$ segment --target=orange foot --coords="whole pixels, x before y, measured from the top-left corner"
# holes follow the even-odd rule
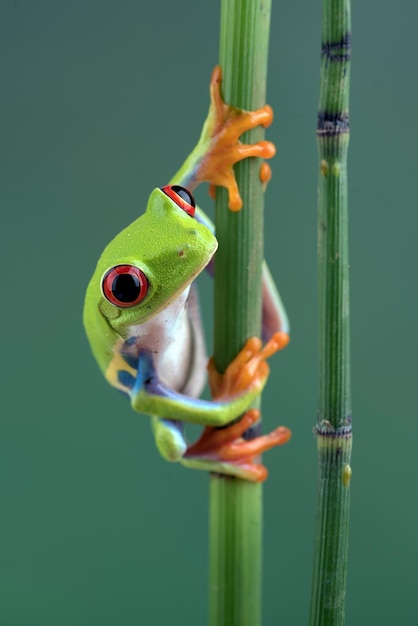
[[[241,478],[255,482],[262,482],[267,478],[268,472],[264,465],[253,461],[256,456],[275,446],[284,444],[292,437],[289,429],[285,427],[279,427],[270,433],[247,441],[241,438],[245,431],[258,420],[260,413],[257,409],[251,409],[237,422],[224,428],[206,427],[199,440],[188,448],[185,454],[185,459],[195,459],[201,461],[209,461],[213,463],[213,470],[237,476]]]
[[[229,208],[234,211],[240,210],[242,206],[242,200],[238,188],[233,169],[235,163],[248,157],[255,157],[270,158],[275,155],[276,149],[273,143],[268,141],[262,141],[252,144],[242,144],[238,139],[243,133],[260,125],[266,127],[271,124],[273,117],[273,110],[267,105],[254,111],[245,111],[229,105],[222,100],[220,89],[222,76],[220,66],[216,66],[213,71],[210,85],[211,105],[209,115],[202,134],[210,138],[210,146],[205,155],[199,164],[196,174],[196,184],[205,181],[210,183],[210,192],[213,197],[215,186],[222,186],[228,188],[229,198]]]
[[[235,358],[229,365],[223,374],[219,374],[215,367],[213,357],[209,361],[208,367],[209,373],[209,382],[213,399],[219,401],[228,401],[236,396],[252,390],[262,390],[269,374],[269,365],[265,362],[267,358],[285,347],[289,341],[289,335],[284,332],[276,332],[262,348],[262,341],[257,337],[250,338]]]

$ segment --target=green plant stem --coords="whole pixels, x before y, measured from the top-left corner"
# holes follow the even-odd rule
[[[345,605],[351,470],[350,463],[352,441],[349,326],[348,208],[347,193],[347,154],[349,138],[349,81],[351,46],[350,0],[323,0],[321,76],[317,135],[320,161],[318,226],[319,322],[319,344],[320,356],[318,421],[315,431],[317,437],[319,466],[317,515],[311,605],[310,626],[343,626],[345,618]]]
[[[261,161],[253,158],[240,162],[235,169],[244,207],[236,214],[227,209],[227,195],[223,189],[217,190],[215,222],[219,246],[215,263],[215,321],[214,356],[217,369],[222,372],[239,351],[250,336],[260,335],[261,315],[261,271],[263,255],[263,192],[259,174]],[[259,626],[261,617],[262,485],[212,474],[210,481],[210,626]],[[270,0],[222,0],[221,20],[220,61],[223,72],[223,95],[226,102],[250,111],[265,104],[270,7]],[[263,140],[263,128],[257,128],[241,137],[244,143]]]

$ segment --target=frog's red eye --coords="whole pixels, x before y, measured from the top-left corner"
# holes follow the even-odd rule
[[[102,280],[102,288],[104,296],[114,305],[121,308],[133,307],[143,301],[147,294],[149,287],[148,281],[144,273],[137,267],[130,265],[118,265],[107,271]]]
[[[177,185],[168,185],[161,188],[161,190],[176,203],[178,207],[185,211],[187,214],[193,217],[195,213],[195,201],[190,191],[184,187]]]

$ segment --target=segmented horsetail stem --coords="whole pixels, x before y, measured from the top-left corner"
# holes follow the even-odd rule
[[[263,187],[260,177],[260,159],[251,158],[240,162],[234,167],[243,203],[242,211],[235,212],[228,210],[228,198],[223,189],[217,189],[216,208],[216,230],[219,246],[215,264],[215,319],[214,356],[217,369],[223,372],[250,336],[260,336],[261,316],[261,272],[263,256]],[[209,619],[210,626],[261,626],[262,490],[261,485],[223,476],[212,476],[210,486],[210,574]],[[270,0],[221,0],[220,62],[224,78],[222,86],[225,102],[243,109],[253,110],[265,105],[268,47],[270,20]],[[263,140],[264,131],[261,126],[241,136],[244,144]]]
[[[343,626],[345,618],[345,603],[351,468],[350,463],[352,439],[351,387],[350,372],[348,226],[347,171],[347,155],[349,139],[349,83],[351,52],[350,0],[323,0],[323,10],[320,91],[317,132],[319,152],[318,237],[319,359],[319,396],[318,419],[315,429],[318,447],[318,498],[311,601],[310,626]]]

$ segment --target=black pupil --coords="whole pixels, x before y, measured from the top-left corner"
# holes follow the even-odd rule
[[[136,275],[125,273],[127,274],[121,274],[115,277],[112,283],[112,293],[117,300],[124,303],[130,303],[135,301],[140,294],[141,286],[139,279]]]
[[[195,208],[195,202],[194,198],[190,192],[185,188],[181,186],[175,185],[172,188],[177,194],[179,196],[190,205]]]

